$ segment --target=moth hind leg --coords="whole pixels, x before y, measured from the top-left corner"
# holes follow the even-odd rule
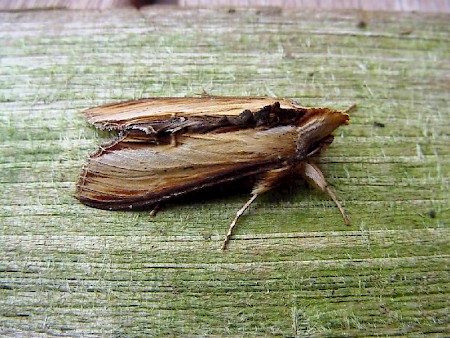
[[[350,221],[348,216],[343,207],[337,198],[334,192],[329,188],[325,178],[323,174],[316,164],[307,162],[302,162],[300,168],[300,173],[303,178],[312,186],[317,188],[326,193],[334,202],[340,211],[346,225],[350,225]]]

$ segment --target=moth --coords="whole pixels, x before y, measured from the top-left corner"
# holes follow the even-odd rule
[[[258,196],[297,176],[301,176],[310,184],[328,194],[338,207],[346,224],[350,224],[349,218],[335,195],[328,186],[324,176],[315,162],[315,158],[333,142],[332,131],[349,122],[348,110],[342,111],[325,108],[303,107],[288,99],[261,97],[225,97],[203,96],[190,98],[151,98],[99,106],[83,111],[88,122],[99,128],[118,131],[118,136],[114,141],[103,145],[90,156],[80,175],[76,190],[76,198],[88,206],[109,210],[132,209],[158,205],[175,197],[216,185],[222,185],[241,179],[253,179],[255,183],[249,199],[237,213],[230,225],[221,249],[226,249],[238,220]]]

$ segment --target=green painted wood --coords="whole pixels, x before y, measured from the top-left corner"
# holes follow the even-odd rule
[[[0,13],[0,156],[1,160],[0,333],[4,336],[190,336],[397,336],[426,334],[439,337],[449,334],[449,174],[450,162],[449,133],[449,16],[381,13],[364,13],[366,25],[358,24],[362,18],[354,12],[319,13],[272,9],[238,10],[191,10],[167,7],[96,12],[44,11]],[[346,227],[331,200],[301,184],[260,197],[242,219],[227,252],[220,252],[221,241],[235,212],[249,197],[244,193],[169,204],[154,219],[145,212],[111,212],[92,209],[78,203],[73,197],[75,182],[87,155],[110,136],[90,128],[79,112],[97,104],[144,97],[196,95],[204,90],[215,95],[265,95],[295,98],[304,105],[344,108],[355,102],[360,108],[352,114],[351,126],[339,129],[336,140],[320,160],[324,172],[349,213],[353,226]]]

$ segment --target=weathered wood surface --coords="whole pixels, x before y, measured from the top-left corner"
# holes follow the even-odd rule
[[[370,14],[297,12],[272,9],[236,11],[151,8],[144,11],[126,10],[106,12],[56,11],[0,13],[0,156],[1,160],[0,333],[4,336],[139,336],[147,333],[156,336],[353,336],[427,334],[438,336],[449,335],[449,177],[450,158],[449,137],[450,41],[448,16]],[[356,102],[360,109],[352,115],[351,125],[340,129],[334,143],[321,160],[324,171],[350,215],[353,225],[346,228],[336,208],[326,197],[300,185],[291,192],[283,190],[262,197],[242,219],[227,253],[220,252],[221,240],[232,217],[248,196],[243,194],[169,205],[153,219],[145,212],[108,212],[85,207],[73,198],[74,186],[86,156],[109,135],[99,134],[85,122],[79,111],[98,104],[142,97],[194,95],[204,90],[216,95],[273,95],[294,98],[303,104],[344,108]]]
[[[248,7],[268,6],[290,8],[294,7],[298,10],[337,10],[347,9],[367,11],[407,11],[437,13],[450,13],[450,1],[446,0],[366,0],[362,1],[350,0],[334,0],[330,1],[316,0],[94,0],[17,0],[13,1],[9,1],[0,1],[0,9],[13,10],[36,9],[61,9],[65,8],[72,9],[107,9],[129,7],[140,7],[153,4],[162,5],[175,5],[191,7],[231,6]]]

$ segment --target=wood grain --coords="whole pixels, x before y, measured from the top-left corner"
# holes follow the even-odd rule
[[[0,246],[0,333],[4,336],[255,336],[419,336],[446,336],[450,333],[449,310],[449,178],[450,174],[449,123],[449,28],[447,15],[369,13],[364,27],[358,14],[296,11],[205,9],[201,10],[150,8],[142,10],[91,11],[49,11],[0,13],[0,163],[1,171],[0,220],[2,236]],[[86,156],[111,135],[97,132],[86,123],[80,111],[96,105],[143,97],[195,95],[205,90],[214,95],[263,95],[296,98],[304,106],[326,106],[343,109],[356,102],[359,110],[352,114],[352,124],[342,129],[320,163],[354,223],[345,228],[334,204],[325,197],[299,184],[262,197],[243,217],[227,253],[220,252],[221,238],[235,212],[248,197],[244,194],[218,196],[166,206],[154,219],[145,212],[112,212],[95,210],[78,203],[73,196],[79,171]]]
[[[76,10],[85,9],[98,9],[103,10],[107,9],[133,7],[140,8],[153,5],[167,5],[187,7],[202,7],[221,6],[234,10],[234,6],[241,7],[272,7],[305,9],[324,10],[345,10],[376,11],[396,11],[432,13],[450,13],[450,2],[447,0],[367,0],[363,1],[353,0],[265,0],[98,0],[94,1],[90,0],[17,0],[15,1],[4,1],[0,2],[0,10],[19,10],[42,9],[72,9]]]

